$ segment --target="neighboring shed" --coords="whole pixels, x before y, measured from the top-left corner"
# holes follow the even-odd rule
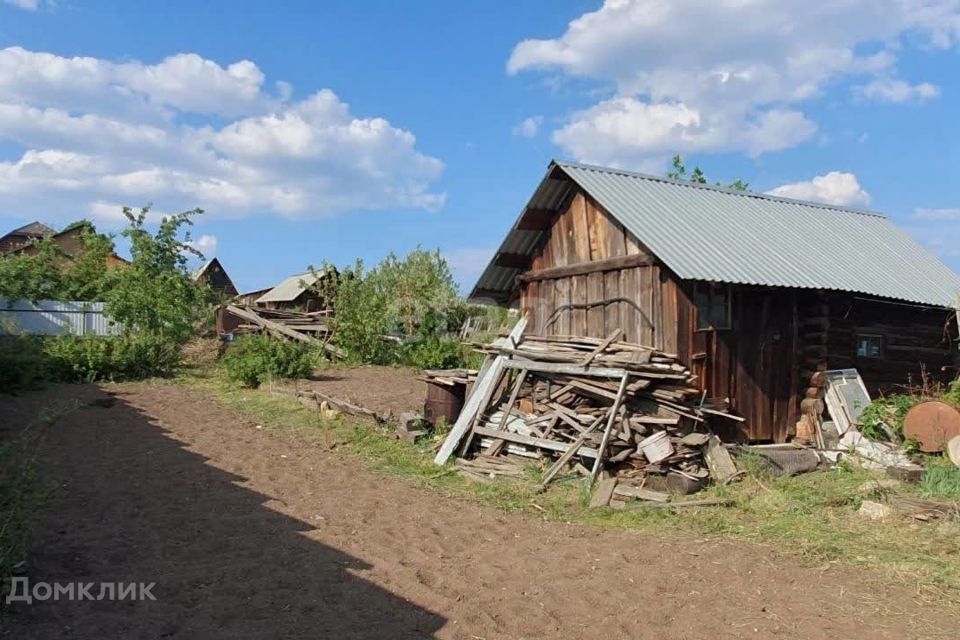
[[[328,267],[324,272],[306,272],[294,275],[289,277],[263,295],[256,299],[255,305],[275,309],[297,309],[307,311],[318,311],[327,307],[327,302],[319,292],[317,285],[321,279],[331,278],[336,279],[337,271]]]
[[[21,248],[25,246],[35,239],[39,239],[56,233],[53,229],[39,222],[33,222],[8,233],[0,238],[0,254],[11,252]]]
[[[956,318],[950,310],[960,290],[960,278],[880,214],[669,180],[620,170],[554,162],[470,295],[473,300],[519,306],[530,316],[530,333],[604,337],[619,327],[625,338],[676,353],[690,366],[709,400],[725,402],[748,421],[736,437],[783,442],[793,429],[811,373],[827,368],[858,367],[871,391],[891,389],[927,374],[945,381],[956,374]]]
[[[209,260],[192,275],[195,281],[206,283],[212,290],[228,298],[233,298],[237,296],[238,292],[234,284],[218,259],[215,257]]]

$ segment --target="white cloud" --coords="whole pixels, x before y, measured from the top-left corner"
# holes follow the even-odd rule
[[[736,118],[732,122],[725,116],[706,117],[698,110],[682,103],[663,103],[651,104],[631,97],[621,97],[602,102],[589,109],[573,114],[568,123],[552,135],[553,141],[582,161],[615,166],[643,164],[647,158],[667,155],[679,149],[686,151],[720,151],[734,149],[743,151],[753,156],[766,152],[789,147],[810,137],[816,130],[816,126],[797,111],[770,110],[753,119]]]
[[[766,192],[771,195],[818,202],[840,206],[867,206],[870,201],[870,196],[861,186],[855,174],[834,171],[821,176],[817,176],[809,181],[803,181],[780,186]]]
[[[216,255],[218,244],[218,240],[215,235],[203,234],[200,237],[187,243],[188,245],[201,252],[205,258],[210,259]]]
[[[544,121],[543,116],[539,115],[528,117],[512,128],[512,134],[515,136],[527,138],[534,138],[538,133]]]
[[[696,0],[607,0],[601,8],[572,20],[563,36],[551,39],[527,39],[516,45],[506,66],[509,74],[539,69],[594,81],[607,95],[592,107],[574,113],[554,135],[555,142],[580,160],[587,151],[596,160],[611,164],[633,164],[675,152],[743,152],[754,155],[794,146],[811,138],[816,128],[798,106],[821,96],[832,85],[857,78],[884,79],[887,84],[903,82],[912,98],[935,98],[936,86],[891,80],[896,70],[898,52],[908,44],[945,48],[955,46],[960,38],[960,4],[954,0],[719,0],[707,3]],[[592,149],[586,139],[598,134],[602,149]],[[900,95],[902,86],[886,86],[886,92]],[[869,91],[884,94],[882,82]]]
[[[120,214],[108,214],[105,203],[125,202],[137,205],[152,201],[172,211],[200,206],[214,215],[233,216],[275,212],[289,217],[315,217],[362,209],[442,207],[445,195],[430,190],[443,171],[443,162],[417,150],[415,135],[381,117],[359,117],[332,91],[325,88],[298,102],[290,102],[291,86],[276,82],[278,96],[266,93],[264,74],[249,60],[223,66],[193,54],[176,54],[154,65],[132,62],[116,63],[95,58],[69,58],[12,47],[0,50],[0,139],[22,147],[19,157],[0,159],[0,213],[19,216],[71,217],[84,209],[109,221]]]
[[[926,101],[939,97],[940,89],[935,85],[926,82],[912,85],[902,80],[890,78],[878,78],[865,85],[855,88],[855,93],[867,99],[883,102],[900,103],[911,101]]]
[[[35,11],[39,9],[41,5],[41,0],[1,0],[5,3],[24,10],[31,11]]]
[[[924,221],[951,221],[953,220],[960,221],[960,208],[942,208],[936,209],[922,208],[918,208],[914,210],[913,219]]]

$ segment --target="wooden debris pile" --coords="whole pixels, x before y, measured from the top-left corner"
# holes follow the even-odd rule
[[[474,383],[476,379],[477,371],[470,369],[464,369],[455,369],[423,370],[421,375],[417,377],[424,382],[438,384],[450,387],[458,385],[468,385]]]
[[[738,473],[723,445],[705,429],[707,418],[740,419],[704,404],[690,371],[673,355],[645,346],[617,341],[618,332],[603,340],[573,336],[554,337],[522,336],[523,319],[509,338],[476,347],[489,355],[460,416],[434,461],[443,465],[452,454],[470,462],[469,472],[502,476],[489,466],[504,456],[554,460],[543,480],[544,486],[568,467],[595,479],[602,469],[624,480],[638,481],[643,490],[685,494],[697,490],[712,478],[725,483]]]
[[[345,357],[344,352],[331,343],[332,333],[328,320],[331,312],[327,310],[312,312],[303,312],[233,304],[226,306],[226,312],[243,321],[237,328],[236,333],[266,333],[275,337],[294,340],[318,346],[334,357]]]

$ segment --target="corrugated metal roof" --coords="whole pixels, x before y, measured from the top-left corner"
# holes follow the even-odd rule
[[[744,284],[847,291],[937,306],[955,306],[960,285],[960,277],[884,216],[870,212],[688,183],[619,170],[555,161],[550,168],[559,167],[681,278]],[[475,290],[512,290],[516,271],[490,265],[480,279]],[[516,224],[499,252],[532,254],[536,247],[521,251]],[[527,207],[542,208],[543,182]],[[544,182],[550,181],[550,170]]]
[[[258,304],[272,302],[290,302],[294,300],[317,281],[318,277],[309,272],[293,275],[286,279],[255,301]]]

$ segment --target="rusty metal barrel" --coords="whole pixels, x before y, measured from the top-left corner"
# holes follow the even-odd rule
[[[464,404],[466,392],[466,385],[462,384],[449,385],[432,382],[428,382],[426,400],[424,406],[424,416],[427,422],[435,427],[442,416],[448,424],[454,423],[462,410]]]

